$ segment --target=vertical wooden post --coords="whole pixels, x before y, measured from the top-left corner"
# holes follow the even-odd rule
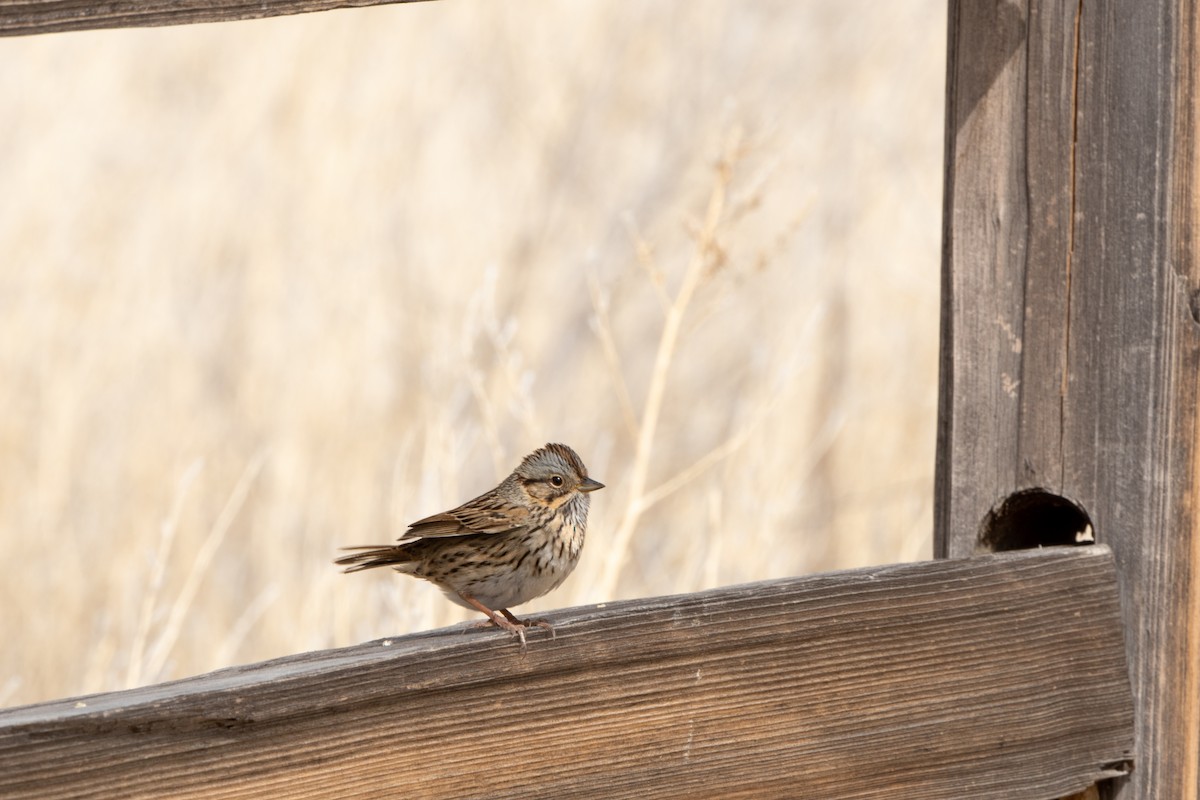
[[[1078,504],[1117,559],[1137,716],[1137,752],[1133,775],[1105,791],[1124,800],[1200,798],[1200,264],[1197,260],[1200,232],[1200,49],[1194,0],[1018,0],[950,0],[943,274],[941,388],[934,550],[942,557],[966,556],[979,549],[983,520],[1014,492],[1040,488]],[[1038,526],[1036,508],[1020,524]]]

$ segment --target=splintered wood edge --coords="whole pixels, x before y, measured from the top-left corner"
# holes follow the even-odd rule
[[[428,1],[424,0],[261,0],[257,3],[234,0],[184,0],[178,3],[167,0],[127,0],[123,2],[98,3],[93,0],[0,0],[0,36],[13,36],[96,29],[147,27],[235,21],[340,9]]]
[[[278,659],[153,686],[0,711],[0,793],[7,797],[195,796],[302,797],[369,797],[404,786],[408,796],[543,796],[682,797],[698,793],[771,797],[803,780],[809,796],[949,798],[971,785],[973,797],[1059,797],[1129,770],[1133,719],[1112,556],[1106,547],[1091,546],[889,566],[737,586],[688,595],[619,602],[552,612],[557,637],[533,634],[524,655],[506,633],[457,627]],[[495,747],[521,753],[497,769]],[[435,759],[407,757],[435,750]]]

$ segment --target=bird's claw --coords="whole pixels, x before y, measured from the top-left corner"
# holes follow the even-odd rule
[[[547,619],[521,620],[505,610],[492,612],[488,619],[478,624],[482,627],[494,626],[507,631],[520,640],[520,650],[525,653],[527,646],[526,630],[531,627],[539,627],[548,631],[553,639],[557,638],[554,626]]]
[[[527,642],[525,634],[526,625],[519,620],[511,621],[499,612],[494,612],[490,618],[490,622],[501,629],[506,630],[511,634],[517,636],[520,640],[520,649],[523,654],[527,650]]]
[[[550,632],[552,639],[556,638],[555,628],[549,621],[543,618],[528,620],[522,620],[518,618],[506,609],[499,610],[512,624],[527,627],[535,626],[540,627]]]

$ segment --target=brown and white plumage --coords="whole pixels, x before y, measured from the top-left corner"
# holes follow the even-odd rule
[[[516,619],[507,609],[543,595],[560,585],[575,567],[584,543],[590,492],[604,486],[588,477],[585,465],[572,449],[562,444],[549,444],[530,454],[498,487],[456,508],[415,521],[395,545],[345,548],[359,551],[335,560],[349,572],[385,566],[436,583],[453,603],[484,612],[493,623],[520,636],[524,646],[524,629],[530,624]]]

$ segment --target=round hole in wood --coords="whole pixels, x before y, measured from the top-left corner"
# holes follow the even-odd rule
[[[1029,489],[1013,493],[998,503],[985,517],[981,525],[979,537],[979,549],[988,552],[995,552],[1053,546],[1094,544],[1092,521],[1080,506],[1064,497],[1042,489]]]

